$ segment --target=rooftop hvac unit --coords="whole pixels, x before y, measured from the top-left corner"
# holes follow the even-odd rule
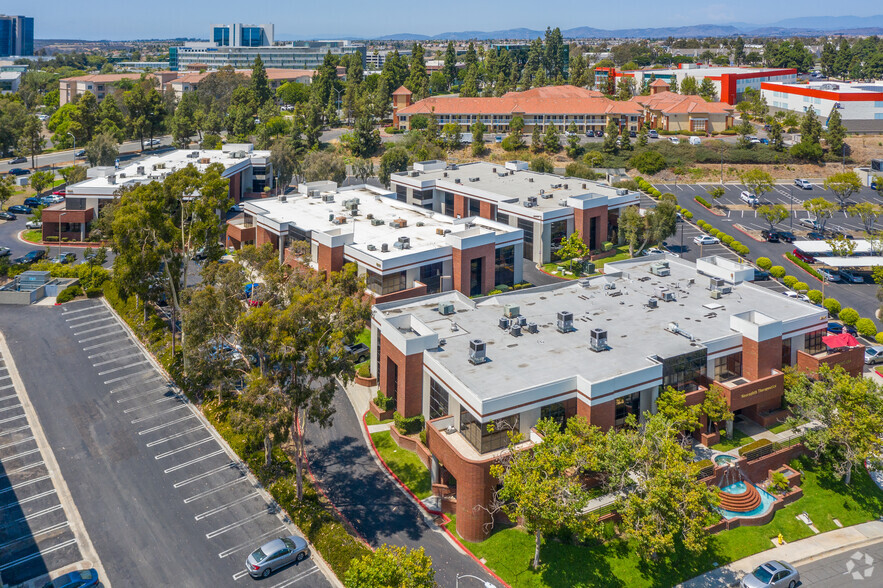
[[[595,328],[590,331],[590,348],[597,353],[607,349],[607,330],[600,328]]]
[[[654,275],[662,277],[669,276],[671,272],[667,264],[663,265],[663,264],[658,263],[650,265],[650,273]]]
[[[144,175],[145,173],[145,168],[142,164],[141,166],[137,166],[137,174],[140,175]]]
[[[711,299],[720,299],[722,294],[719,290],[713,289],[715,290],[711,290],[710,295]]]
[[[529,177],[527,178],[529,183],[533,183],[534,182],[534,178],[533,177]]]
[[[587,189],[587,184],[585,183],[582,184],[582,189]]]
[[[389,250],[388,244],[386,243],[382,243],[381,246],[381,252],[388,252]]]
[[[203,164],[208,164],[211,162],[210,158],[206,157],[205,157],[198,159],[198,163]]]
[[[374,218],[373,214],[369,213],[366,216],[366,218],[370,220]]]
[[[384,222],[382,219],[372,218],[370,221],[372,226],[379,226],[384,224]]]
[[[437,235],[441,235],[441,236],[445,235],[445,229],[441,228],[436,228],[435,232],[436,232]]]
[[[454,181],[456,184],[460,184],[461,183],[461,179],[459,178],[455,178]]]
[[[509,329],[511,322],[509,318],[504,317],[500,317],[498,325],[500,329],[505,330]]]
[[[650,298],[649,300],[648,298],[647,306],[652,309],[653,309],[657,308],[658,304],[658,302],[656,298]]]
[[[557,314],[557,330],[562,333],[567,333],[573,330],[573,313],[568,311],[559,311]]]
[[[411,171],[410,174],[411,177],[418,177],[419,175],[419,171]]]
[[[410,243],[406,241],[406,242],[401,241],[397,241],[393,243],[393,247],[397,249],[403,250],[411,248],[410,247]]]
[[[472,339],[469,343],[469,361],[474,365],[482,364],[487,361],[486,352],[486,343],[479,339]]]
[[[563,188],[564,190],[568,190],[569,189],[569,185],[567,184],[563,184]]]
[[[107,176],[107,180],[109,184],[115,184],[116,182],[116,176],[115,174],[111,174]]]
[[[521,334],[522,329],[521,325],[517,324],[513,324],[510,328],[509,332],[513,336],[520,336]]]
[[[628,194],[628,190],[626,189],[621,188],[616,190],[616,195],[619,196],[624,196]]]
[[[537,323],[533,322],[531,322],[526,324],[526,329],[529,333],[536,334],[538,331],[538,327]]]
[[[725,280],[718,278],[710,278],[709,289],[714,290],[719,290],[725,285]]]
[[[478,182],[480,179],[480,177],[472,177],[468,179],[470,180],[468,181],[473,182]]]
[[[329,221],[332,222],[334,221],[334,217],[335,217],[334,213],[329,213],[328,218]]]
[[[663,286],[658,286],[656,290],[656,297],[661,300],[668,302],[675,300],[674,292]]]
[[[728,285],[724,285],[719,289],[722,294],[728,294],[732,292],[732,286]]]
[[[551,187],[553,189],[560,189],[562,186],[562,184],[552,184]]]
[[[312,198],[320,198],[321,196],[321,191],[317,189],[309,189],[308,192],[308,196]]]
[[[421,221],[416,222],[416,224],[417,227],[421,227],[425,225],[425,223]]]
[[[199,156],[199,151],[192,151],[191,153],[187,154],[187,158],[198,158]]]
[[[533,196],[528,196],[530,197],[527,197],[528,202],[530,202],[532,206],[537,206],[538,204],[538,202],[537,197]]]
[[[126,173],[124,172],[120,172],[119,176],[120,178],[124,178],[126,177]]]
[[[454,307],[453,303],[449,302],[440,302],[438,305],[438,312],[445,316],[454,314]]]
[[[334,201],[334,195],[332,194],[323,194],[321,197],[323,202],[328,203],[333,203]]]
[[[287,202],[287,196],[283,194],[279,196],[278,199],[281,202]]]
[[[497,173],[497,169],[496,167],[492,167],[492,173]]]
[[[527,324],[527,320],[525,316],[521,315],[519,315],[515,320],[519,325],[523,327]]]
[[[338,216],[333,219],[332,223],[336,225],[345,224],[346,222],[346,217],[342,216]]]
[[[444,172],[443,173],[443,177],[448,177],[448,172],[446,171]]]
[[[401,243],[408,243],[410,242],[410,238],[406,236],[402,236],[398,237],[397,241]]]
[[[520,312],[520,307],[517,305],[508,304],[504,306],[504,316],[508,318],[515,318],[519,316]]]
[[[544,199],[549,199],[553,198],[553,194],[549,193],[544,193],[546,194],[541,194],[541,197]]]
[[[368,244],[367,246],[367,250],[370,251],[374,251],[377,249],[375,245],[371,244]]]

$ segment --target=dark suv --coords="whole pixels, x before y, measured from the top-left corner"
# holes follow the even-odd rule
[[[777,232],[764,229],[761,233],[762,238],[767,241],[776,243],[779,242],[779,236]]]
[[[793,233],[786,231],[778,231],[777,233],[780,240],[789,243],[793,243],[795,237]]]

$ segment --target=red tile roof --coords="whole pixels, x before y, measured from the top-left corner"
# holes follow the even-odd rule
[[[640,113],[640,106],[626,102],[617,102],[609,99],[599,92],[568,85],[536,88],[522,92],[509,92],[500,97],[481,97],[467,98],[455,96],[445,96],[431,97],[417,102],[399,111],[399,115],[429,114],[429,113],[458,115],[466,114],[601,114],[609,112],[635,114]]]
[[[664,92],[649,96],[636,96],[631,100],[651,110],[658,110],[665,114],[731,114],[734,108],[730,105],[722,102],[708,102],[699,96],[693,95],[683,95],[670,92]]]
[[[413,93],[403,85],[396,90],[392,93],[393,96],[402,95],[410,95]]]
[[[669,87],[670,83],[665,81],[665,80],[660,79],[656,79],[648,85],[651,87]]]

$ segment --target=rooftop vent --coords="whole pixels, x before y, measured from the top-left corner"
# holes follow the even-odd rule
[[[381,246],[381,252],[387,252],[389,251],[389,247],[387,243],[382,243]]]
[[[709,290],[721,290],[725,284],[725,280],[721,278],[717,278],[711,277],[709,283]]]
[[[317,189],[309,189],[308,192],[308,196],[311,198],[321,198],[321,191]]]
[[[590,332],[590,347],[593,351],[598,352],[604,351],[608,349],[607,342],[607,330],[600,328],[593,328]]]
[[[509,329],[511,323],[510,319],[505,317],[500,317],[498,325],[500,329],[505,330]]]
[[[448,316],[454,314],[454,307],[453,303],[449,302],[440,302],[438,305],[438,312],[442,315]]]
[[[376,218],[369,219],[372,226],[379,226],[384,224],[384,220]]]
[[[479,339],[472,339],[469,343],[469,361],[474,365],[478,365],[487,362],[486,351],[486,343]]]
[[[137,166],[137,174],[140,175],[144,175],[145,173],[145,168],[142,164],[141,166]]]
[[[647,307],[651,309],[654,309],[658,307],[658,302],[656,298],[649,298],[647,303]]]
[[[336,225],[345,224],[346,222],[346,217],[342,216],[338,216],[333,219],[332,223]]]
[[[619,196],[624,196],[628,194],[628,190],[626,189],[620,188],[616,190],[616,195]]]
[[[655,263],[650,266],[650,273],[654,275],[662,277],[669,276],[671,273],[667,263]]]
[[[538,331],[538,327],[537,323],[533,322],[531,322],[526,324],[526,329],[529,333],[536,334]]]
[[[377,249],[375,245],[371,244],[368,244],[367,246],[367,250],[370,251],[374,251]]]
[[[573,331],[573,313],[568,311],[559,311],[557,314],[557,330],[562,333],[567,333]]]
[[[446,171],[444,172],[443,173],[443,177],[448,177],[448,172]]]
[[[521,325],[516,323],[511,326],[509,332],[512,336],[520,336],[522,333],[522,329]]]
[[[582,189],[587,189],[587,184],[585,183],[582,184]]]
[[[281,202],[287,202],[287,196],[283,194],[279,196],[278,199]]]
[[[656,297],[661,300],[668,302],[675,300],[675,293],[664,286],[657,286],[656,291]]]
[[[109,184],[115,184],[116,182],[116,176],[115,174],[111,174],[107,176],[108,185]]]
[[[497,168],[496,167],[492,167],[492,173],[496,173],[497,172]]]
[[[515,318],[519,316],[520,312],[520,307],[517,305],[508,304],[504,306],[504,316],[508,318]]]
[[[470,180],[468,181],[472,182],[476,182],[480,181],[480,177],[472,177],[468,179]]]
[[[568,190],[569,189],[569,185],[567,184],[563,184],[563,188],[564,190]]]
[[[528,177],[528,181],[529,183],[533,183],[534,182],[534,178],[532,177]]]
[[[456,184],[460,184],[461,183],[461,179],[459,178],[455,178],[454,181]]]
[[[333,203],[334,201],[334,195],[332,194],[323,194],[321,197],[323,202],[328,203]]]
[[[695,341],[695,337],[689,333],[679,328],[678,323],[672,322],[666,326],[666,330],[672,333],[677,334],[683,336],[691,341]]]
[[[411,171],[410,174],[411,177],[418,177],[419,175],[419,171]]]
[[[407,226],[407,221],[404,219],[398,218],[400,219],[395,219],[391,221],[390,220],[389,226],[390,226],[397,229],[403,228]]]

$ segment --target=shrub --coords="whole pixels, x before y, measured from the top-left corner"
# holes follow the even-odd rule
[[[379,389],[376,398],[375,396],[374,402],[377,407],[383,411],[389,410],[395,407],[395,399],[385,396]]]
[[[750,252],[749,248],[743,244],[736,241],[733,246],[734,250],[742,256],[747,256]]]
[[[76,297],[82,294],[82,289],[79,285],[75,284],[70,286],[69,286],[57,295],[56,301],[60,304],[66,303],[72,300]]]
[[[763,438],[739,448],[739,456],[746,456],[749,461],[757,458],[772,452],[772,442],[768,439]]]
[[[370,372],[370,368],[367,361],[366,362],[358,366],[356,372],[358,376],[364,378],[368,378],[371,376]]]
[[[694,200],[703,206],[709,209],[711,209],[711,205],[701,196],[696,196],[695,195]]]
[[[792,288],[794,284],[798,281],[796,277],[789,275],[788,275],[783,278],[783,282],[786,287],[791,288]]]
[[[780,279],[784,277],[786,273],[786,271],[783,266],[777,266],[770,267],[769,271],[772,276],[777,279]]]
[[[421,442],[424,446],[428,446],[427,439],[427,433],[425,427],[424,429],[420,431],[419,436]]]
[[[770,474],[768,489],[777,494],[787,492],[790,486],[786,476],[781,472],[775,471]]]
[[[797,281],[792,285],[792,289],[799,292],[803,291],[804,292],[808,290],[809,289],[807,283],[801,281]]]
[[[823,299],[823,295],[821,291],[814,289],[810,289],[806,294],[809,299],[815,304],[821,304]]]
[[[835,318],[838,317],[841,310],[841,303],[837,300],[833,298],[828,298],[823,301],[822,306],[828,310],[829,315]]]
[[[873,339],[877,336],[877,330],[876,326],[872,320],[868,318],[861,318],[856,321],[855,326],[859,334],[866,338]]]
[[[769,271],[772,266],[772,263],[770,259],[766,257],[758,257],[756,261],[757,266],[762,270]]]
[[[691,211],[685,211],[683,214],[684,217],[689,220],[693,219],[694,215]]]
[[[87,298],[96,298],[101,297],[103,293],[103,289],[100,287],[88,287],[85,292]]]
[[[657,199],[661,196],[661,192],[657,189],[655,188],[651,188],[650,192],[649,192],[651,196]]]
[[[786,252],[786,257],[791,261],[815,277],[821,281],[824,281],[821,275],[818,271],[813,268],[808,264],[795,256],[790,252]]]
[[[425,428],[425,422],[422,413],[412,417],[405,417],[397,411],[394,414],[394,425],[399,432],[404,435],[409,435],[416,434]]]
[[[602,251],[606,252],[611,250],[614,246],[612,242],[608,241],[606,241],[602,243]]]
[[[854,326],[860,317],[859,313],[852,308],[848,307],[841,309],[839,313],[839,318],[844,324]]]
[[[488,296],[492,296],[494,295],[501,294],[502,292],[502,291],[498,289],[495,289],[488,292]]]
[[[883,345],[883,331],[881,331],[876,334],[875,339],[877,343]]]
[[[662,170],[666,167],[666,160],[659,152],[655,151],[647,150],[632,156],[629,160],[629,165],[641,172],[650,175],[655,174]]]
[[[735,240],[732,236],[726,234],[722,234],[721,240],[724,245],[729,247],[732,246]]]

